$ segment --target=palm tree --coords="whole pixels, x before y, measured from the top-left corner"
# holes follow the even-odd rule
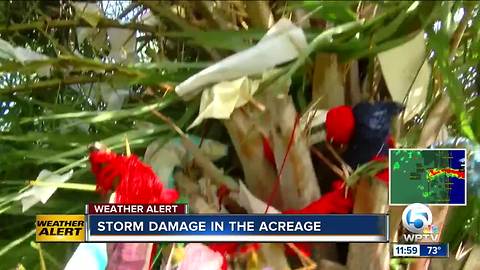
[[[39,244],[34,242],[34,215],[40,213],[81,213],[85,203],[103,200],[95,191],[95,182],[88,165],[88,146],[97,140],[116,152],[123,152],[126,136],[133,153],[145,158],[159,172],[164,168],[168,158],[153,157],[158,149],[171,154],[176,137],[183,138],[185,152],[194,153],[194,161],[186,159],[175,165],[183,169],[163,182],[176,187],[195,212],[217,212],[219,202],[213,202],[199,189],[198,178],[211,179],[204,187],[215,189],[223,185],[236,192],[241,181],[254,196],[280,210],[303,207],[323,194],[336,174],[340,174],[355,194],[354,212],[378,213],[390,211],[392,236],[398,228],[402,207],[388,207],[386,185],[369,179],[386,166],[369,163],[349,172],[336,165],[335,151],[322,143],[322,127],[310,116],[340,105],[354,105],[360,102],[397,101],[406,107],[392,126],[392,134],[399,147],[425,147],[443,141],[448,137],[466,137],[476,146],[480,129],[478,106],[478,73],[480,42],[477,2],[258,1],[106,1],[82,2],[66,1],[5,1],[0,3],[0,165],[0,256],[2,269],[63,268],[74,250],[75,244]],[[420,267],[426,260],[389,260],[388,246],[383,244],[350,244],[348,252],[331,244],[319,244],[311,259],[289,259],[289,268],[304,263],[332,269],[370,269]],[[217,78],[209,77],[201,87],[186,86],[189,97],[178,91],[178,85],[203,69],[255,46],[282,17],[305,36],[305,44],[285,40],[272,46],[267,57],[240,58],[235,64],[250,70],[267,65],[263,70],[242,75],[226,73]],[[443,225],[449,211],[453,221],[446,226],[445,236],[453,253],[467,245],[478,253],[478,199],[473,195],[467,208],[436,207],[433,218]],[[214,84],[243,78],[249,94],[245,102],[228,109],[226,103],[214,103],[203,93]],[[433,269],[476,269],[476,257],[465,255],[459,261],[431,261]],[[206,112],[205,101],[228,111],[227,117],[210,115],[189,129],[199,114]],[[231,213],[245,212],[245,208],[229,198],[220,203]],[[38,180],[42,170],[57,179],[64,177],[63,184]],[[289,59],[281,47],[289,42],[298,48]],[[265,158],[265,140],[270,142],[274,161]],[[280,168],[282,173],[282,183],[276,196],[272,196]],[[229,151],[207,152],[207,137],[212,145]],[[285,58],[269,66],[265,63],[269,58]],[[160,266],[166,246],[154,263]],[[265,265],[270,259],[262,252]],[[462,227],[465,220],[474,225]],[[47,203],[37,203],[44,197]]]

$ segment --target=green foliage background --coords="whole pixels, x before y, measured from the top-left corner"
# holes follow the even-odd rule
[[[21,264],[27,269],[40,269],[39,246],[33,242],[34,215],[38,213],[77,213],[82,211],[85,203],[102,200],[97,194],[87,191],[59,189],[46,204],[39,203],[23,214],[17,197],[43,168],[63,174],[70,169],[75,169],[71,182],[94,184],[86,160],[88,144],[99,140],[113,149],[123,151],[125,134],[129,140],[133,151],[141,155],[148,144],[158,138],[170,139],[175,134],[162,122],[150,113],[151,109],[161,110],[183,129],[191,123],[198,111],[198,99],[184,103],[171,91],[174,86],[210,64],[233,53],[252,46],[265,34],[265,30],[251,27],[247,30],[221,23],[228,21],[236,5],[218,0],[210,9],[202,8],[202,4],[185,1],[102,1],[98,3],[106,14],[98,19],[96,28],[117,27],[136,30],[136,61],[128,63],[113,63],[108,57],[110,47],[108,42],[97,47],[89,40],[80,44],[75,33],[75,28],[92,25],[89,20],[76,14],[70,1],[0,1],[0,37],[14,46],[24,47],[49,56],[47,60],[35,61],[25,64],[8,58],[0,47],[0,269],[11,269]],[[374,65],[375,57],[379,52],[395,47],[409,40],[422,30],[426,32],[430,61],[433,69],[426,110],[402,128],[400,139],[405,146],[415,146],[424,123],[429,120],[429,112],[443,95],[448,95],[454,117],[448,124],[451,134],[465,136],[477,142],[480,136],[479,89],[478,74],[480,46],[478,3],[466,1],[447,2],[431,1],[424,2],[296,1],[271,1],[270,6],[275,19],[292,16],[295,10],[302,9],[316,26],[305,30],[310,43],[306,54],[293,62],[283,66],[281,79],[292,78],[290,93],[294,98],[299,111],[304,112],[312,99],[306,88],[312,83],[308,74],[312,67],[312,59],[316,52],[328,52],[337,54],[343,62],[358,60],[366,64],[362,72],[365,78],[372,78],[377,70]],[[41,251],[49,269],[62,269],[73,251],[74,244],[41,244]],[[100,99],[99,83],[129,89],[129,96],[120,110],[108,111],[106,103]],[[203,127],[196,128],[193,132],[230,144],[229,137],[221,126],[213,122],[205,135]],[[480,241],[477,227],[471,232],[453,223],[448,228],[464,237]],[[161,24],[150,25],[137,19],[149,9]],[[377,9],[373,16],[360,20],[358,11],[362,5]],[[469,219],[478,207],[478,201],[469,208],[457,213],[464,219]],[[51,66],[51,76],[41,77],[38,73],[38,68],[46,65]],[[246,23],[254,20],[249,13],[243,16]],[[455,14],[461,11],[464,15],[461,20],[455,20]],[[225,168],[232,169],[236,165],[225,162]]]

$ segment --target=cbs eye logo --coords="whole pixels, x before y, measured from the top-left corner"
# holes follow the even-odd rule
[[[432,224],[432,214],[430,210],[426,205],[419,203],[415,203],[407,206],[403,212],[402,217],[402,223],[404,228],[413,233],[422,233],[424,228],[425,228]]]

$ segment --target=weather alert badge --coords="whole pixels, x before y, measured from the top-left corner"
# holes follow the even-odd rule
[[[36,215],[36,242],[83,242],[85,239],[85,215]]]

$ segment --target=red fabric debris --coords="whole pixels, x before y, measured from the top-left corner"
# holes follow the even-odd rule
[[[276,168],[276,165],[274,156],[269,139],[265,136],[262,136],[262,137],[263,150],[264,156],[271,165],[275,168]]]
[[[341,180],[337,180],[332,183],[332,191],[327,193],[323,194],[321,198],[311,203],[304,208],[297,210],[288,210],[281,212],[284,214],[346,214],[351,212],[353,208],[353,201],[350,192],[348,192],[345,198],[345,183]],[[297,248],[307,256],[311,256],[311,245],[307,243],[293,243]],[[288,246],[286,246],[286,251],[287,255],[293,256],[297,254]]]
[[[241,244],[239,243],[212,243],[208,245],[211,249],[222,254],[230,255],[234,255],[236,253],[245,253],[258,250],[260,248],[260,244],[258,243]]]
[[[223,261],[222,265],[221,270],[227,270],[228,266],[227,255],[230,255],[235,254],[240,244],[238,243],[212,243],[207,246],[214,251],[219,252],[223,257]]]
[[[332,183],[333,191],[323,194],[320,199],[314,201],[302,209],[296,210],[292,209],[281,212],[284,214],[346,214],[352,211],[353,205],[353,201],[349,193],[345,198],[345,192],[343,182],[342,180],[337,180]]]
[[[115,203],[134,204],[163,203],[167,204],[175,202],[179,196],[176,190],[172,189],[164,189],[162,183],[151,168],[140,161],[137,156],[133,155],[129,156],[117,155],[116,153],[103,151],[91,151],[90,158],[91,168],[96,177],[96,187],[97,191],[104,195],[114,189],[116,193],[115,198]]]
[[[92,151],[90,154],[91,169],[96,178],[96,190],[105,196],[109,191],[116,191],[115,199],[115,203],[132,204],[165,203],[166,204],[173,203],[177,200],[179,195],[175,189],[164,189],[161,181],[150,167],[144,164],[134,155],[128,156],[118,155],[114,152],[100,151]],[[118,268],[121,265],[130,268],[138,268],[138,265],[143,265],[146,251],[148,244],[123,243],[107,244],[109,260],[109,266],[114,265]],[[149,263],[151,268],[154,256],[156,252],[156,245],[154,244],[151,251],[151,257]],[[128,266],[127,262],[136,264]],[[136,254],[132,254],[131,250],[135,250]],[[132,257],[138,259],[132,261]]]
[[[218,203],[220,210],[224,198],[226,198],[230,193],[230,189],[224,184],[223,184],[219,186],[216,193],[218,199]]]
[[[332,141],[337,144],[348,144],[353,134],[355,127],[355,120],[351,106],[339,106],[331,109],[327,112],[325,124],[326,132],[326,137],[328,141]]]
[[[157,255],[158,244],[154,243],[153,244],[151,252],[149,266],[152,267],[153,265],[154,260],[155,258],[156,253]]]
[[[395,148],[396,146],[395,140],[394,140],[393,136],[389,135],[387,139],[387,142],[388,148]]]
[[[389,172],[388,168],[387,168],[383,170],[374,176],[383,182],[388,185],[389,181]]]
[[[372,161],[385,162],[387,158],[386,156],[382,155],[379,155],[375,156],[373,159],[372,157]]]
[[[238,243],[212,243],[208,245],[209,247],[209,248],[222,254],[226,254],[231,255],[235,253],[236,253],[237,249],[238,249],[239,245]]]
[[[339,190],[344,190],[344,188],[346,184],[343,180],[338,179],[338,180],[333,181],[331,185],[332,189],[332,190],[336,191]]]
[[[281,212],[284,214],[346,214],[351,212],[353,207],[353,201],[349,192],[345,198],[345,184],[342,179],[332,182],[332,191],[325,194],[318,200],[313,202],[304,208],[297,210],[288,210]],[[238,252],[242,253],[251,250],[259,250],[259,243],[247,244],[243,246],[237,243],[213,243],[208,246],[213,250],[219,252],[224,256],[224,262],[225,268],[227,263],[226,259],[226,255],[233,255]],[[294,243],[295,246],[303,253],[307,256],[311,256],[311,246],[307,243]],[[286,246],[286,254],[292,256],[298,255],[288,246]]]
[[[389,181],[389,169],[388,167],[378,173],[374,176],[383,182],[388,185]],[[375,156],[372,160],[372,161],[383,162],[387,162],[388,157],[387,157],[383,155],[378,155],[380,156]]]

